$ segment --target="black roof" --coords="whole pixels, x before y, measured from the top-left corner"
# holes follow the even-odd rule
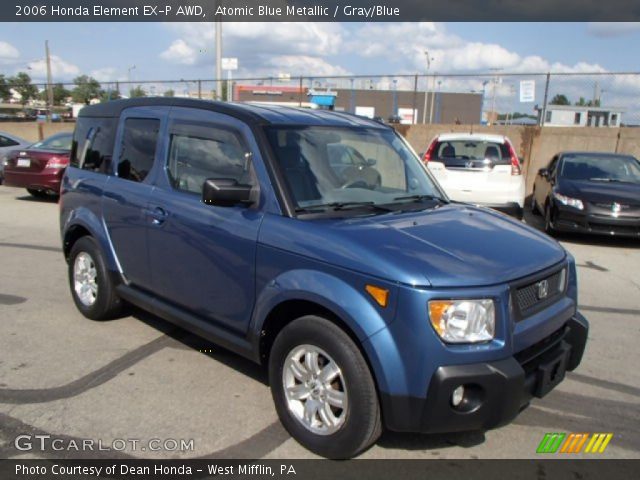
[[[124,109],[135,107],[160,106],[196,108],[226,114],[240,119],[246,122],[256,122],[266,124],[328,126],[344,126],[378,128],[390,128],[375,121],[348,113],[281,106],[277,105],[234,103],[174,97],[144,97],[142,98],[116,100],[84,107],[80,110],[79,117],[119,117]]]

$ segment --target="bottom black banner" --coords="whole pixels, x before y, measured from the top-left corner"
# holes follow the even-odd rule
[[[0,480],[58,479],[132,479],[193,480],[213,477],[269,479],[356,479],[361,480],[386,479],[430,479],[464,480],[487,479],[495,480],[510,479],[518,480],[585,479],[603,480],[622,479],[636,479],[640,470],[640,460],[549,460],[545,459],[525,460],[363,460],[341,461],[315,460],[86,460],[52,460],[13,459],[0,461]]]

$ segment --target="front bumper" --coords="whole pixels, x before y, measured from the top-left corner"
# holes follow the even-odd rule
[[[563,380],[565,372],[574,370],[581,361],[587,340],[588,322],[581,314],[576,313],[561,329],[530,347],[507,359],[492,362],[439,367],[431,380],[425,399],[381,395],[386,428],[398,431],[416,431],[424,433],[437,433],[495,428],[511,422],[533,397],[543,397]],[[451,404],[452,392],[461,385],[465,387],[464,400],[456,408]]]
[[[552,227],[558,231],[615,236],[633,237],[640,238],[640,216],[623,214],[619,216],[614,216],[610,213],[602,213],[580,211],[572,208],[563,207],[561,208],[556,208]]]

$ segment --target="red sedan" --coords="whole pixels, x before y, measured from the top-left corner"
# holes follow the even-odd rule
[[[8,186],[26,188],[29,193],[36,197],[42,197],[59,194],[61,180],[65,169],[69,164],[72,139],[72,133],[65,132],[56,134],[27,148],[13,151],[6,157],[4,169],[4,184]]]

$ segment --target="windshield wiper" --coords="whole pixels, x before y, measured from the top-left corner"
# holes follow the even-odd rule
[[[315,204],[297,208],[294,212],[299,213],[315,213],[324,211],[328,209],[335,211],[347,210],[362,207],[370,208],[377,211],[384,212],[389,212],[393,210],[376,204],[372,201],[362,201],[360,202],[352,201],[350,202],[333,202],[322,204]]]
[[[425,200],[433,200],[438,201],[442,203],[450,203],[441,197],[431,195],[415,194],[417,195],[412,195],[396,197],[392,200],[396,201],[405,200],[410,200],[418,202]]]

